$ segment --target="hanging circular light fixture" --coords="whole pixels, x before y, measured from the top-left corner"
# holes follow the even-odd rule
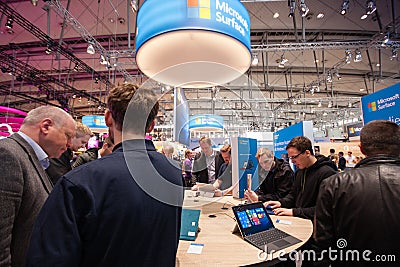
[[[239,0],[148,0],[143,3],[138,12],[136,46],[136,61],[140,70],[149,77],[161,83],[182,87],[206,87],[229,82],[239,77],[249,68],[251,61],[250,32],[250,19],[246,9]]]

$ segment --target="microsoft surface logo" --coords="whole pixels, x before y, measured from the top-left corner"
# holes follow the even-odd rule
[[[355,132],[353,127],[350,127],[349,130],[350,134],[354,134]]]
[[[188,18],[196,18],[207,19],[211,19],[210,4],[210,0],[187,0],[187,12]]]
[[[372,102],[368,103],[368,110],[369,112],[373,112],[377,110],[376,107],[376,102]]]

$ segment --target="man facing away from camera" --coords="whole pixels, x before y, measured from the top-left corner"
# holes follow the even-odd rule
[[[175,266],[175,262],[180,232],[181,207],[183,200],[181,170],[172,165],[165,156],[157,152],[151,140],[145,140],[145,134],[153,130],[159,107],[156,94],[150,89],[140,89],[132,84],[124,84],[110,90],[107,102],[108,108],[105,113],[106,124],[110,129],[110,136],[116,145],[111,154],[74,169],[61,178],[46,202],[35,224],[27,259],[27,266]]]
[[[371,121],[363,127],[360,133],[360,150],[366,157],[359,162],[354,168],[330,177],[322,182],[317,201],[314,228],[314,238],[318,246],[323,249],[331,248],[338,250],[338,245],[347,244],[342,246],[343,254],[349,255],[348,251],[357,251],[359,258],[358,262],[349,258],[332,262],[332,266],[399,266],[400,256],[399,250],[400,230],[400,203],[399,199],[400,193],[400,127],[392,122],[383,120]],[[390,255],[396,257],[386,261]],[[383,254],[383,258],[374,258]]]

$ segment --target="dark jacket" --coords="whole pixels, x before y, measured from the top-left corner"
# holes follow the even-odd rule
[[[293,216],[295,216],[312,220],[314,216],[316,201],[318,195],[321,182],[326,178],[337,173],[332,166],[332,161],[327,157],[319,156],[313,165],[304,169],[297,169],[295,176],[295,181],[289,194],[284,198],[280,200],[283,208],[293,208]]]
[[[228,164],[224,162],[221,166],[219,170],[217,176],[217,180],[218,178],[222,182],[219,188],[220,190],[224,190],[227,189],[232,186],[232,164]]]
[[[341,170],[345,170],[346,168],[346,159],[343,157],[339,157],[338,162],[338,168]]]
[[[378,254],[385,255],[396,255],[397,267],[400,256],[399,244],[400,236],[400,158],[382,155],[368,157],[360,161],[353,169],[337,174],[322,182],[317,204],[314,228],[314,238],[318,246],[322,248],[332,247],[337,249],[336,241],[342,238],[348,243],[345,249],[357,249],[361,252],[367,250],[372,251],[371,258]],[[366,262],[340,262],[339,266],[353,266],[357,264],[364,267]],[[388,266],[390,262],[380,263],[380,266]]]
[[[113,153],[74,169],[61,179],[44,205],[34,227],[27,259],[27,266],[99,266],[175,266],[176,255],[180,232],[181,208],[183,197],[181,170],[172,165],[165,156],[157,152],[152,142],[148,140],[129,140],[115,146]]]
[[[71,162],[73,158],[73,153],[71,149],[67,147],[67,150],[59,157],[61,158],[51,158],[49,159],[50,163],[49,167],[46,170],[46,172],[50,178],[54,185],[64,174],[65,174],[71,170],[72,170]]]
[[[204,183],[208,183],[208,173],[205,154],[202,151],[201,153],[196,155],[194,159],[193,165],[193,169],[192,173],[193,177],[197,182]],[[215,179],[217,179],[217,175],[220,168],[224,161],[221,154],[217,150],[215,158]]]
[[[94,160],[98,159],[98,154],[99,148],[92,148],[88,149],[80,155],[79,156],[72,165],[73,168],[75,168],[79,166]]]
[[[294,173],[289,164],[283,160],[278,158],[274,157],[275,167],[269,171],[266,177],[265,176],[266,171],[264,171],[259,165],[258,169],[258,173],[261,185],[258,190],[255,191],[258,196],[258,200],[264,202],[270,200],[275,200],[279,201],[287,195],[290,191],[293,185],[294,179]]]

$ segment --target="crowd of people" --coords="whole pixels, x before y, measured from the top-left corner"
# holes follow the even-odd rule
[[[225,144],[217,151],[213,149],[211,139],[203,136],[199,142],[201,152],[186,151],[182,163],[172,158],[173,148],[165,146],[159,154],[151,140],[144,137],[154,129],[159,106],[156,94],[151,90],[143,90],[132,84],[123,84],[110,90],[104,119],[109,129],[109,136],[100,148],[87,150],[72,164],[72,153],[85,145],[92,134],[89,128],[77,122],[64,110],[50,106],[39,107],[30,111],[22,124],[20,131],[5,139],[0,140],[0,158],[3,174],[0,178],[0,266],[175,266],[179,237],[184,186],[197,191],[203,184],[212,184],[218,197],[229,195],[233,190],[232,174],[231,145]],[[315,155],[311,140],[303,136],[294,137],[286,146],[287,160],[277,158],[272,151],[261,147],[257,152],[259,185],[256,191],[245,190],[245,198],[250,202],[260,201],[271,208],[277,216],[294,216],[312,220],[314,227],[313,236],[299,249],[320,251],[334,246],[341,237],[348,241],[347,249],[370,250],[374,252],[399,255],[396,242],[400,236],[399,196],[400,192],[400,127],[391,121],[372,121],[364,126],[360,135],[360,150],[366,157],[357,161],[350,151],[346,159],[342,151],[337,154],[332,149],[329,156]],[[326,264],[339,265],[354,265],[354,262],[329,262],[328,258]],[[315,262],[306,262],[302,266],[313,266]],[[290,162],[296,167],[293,172]]]

